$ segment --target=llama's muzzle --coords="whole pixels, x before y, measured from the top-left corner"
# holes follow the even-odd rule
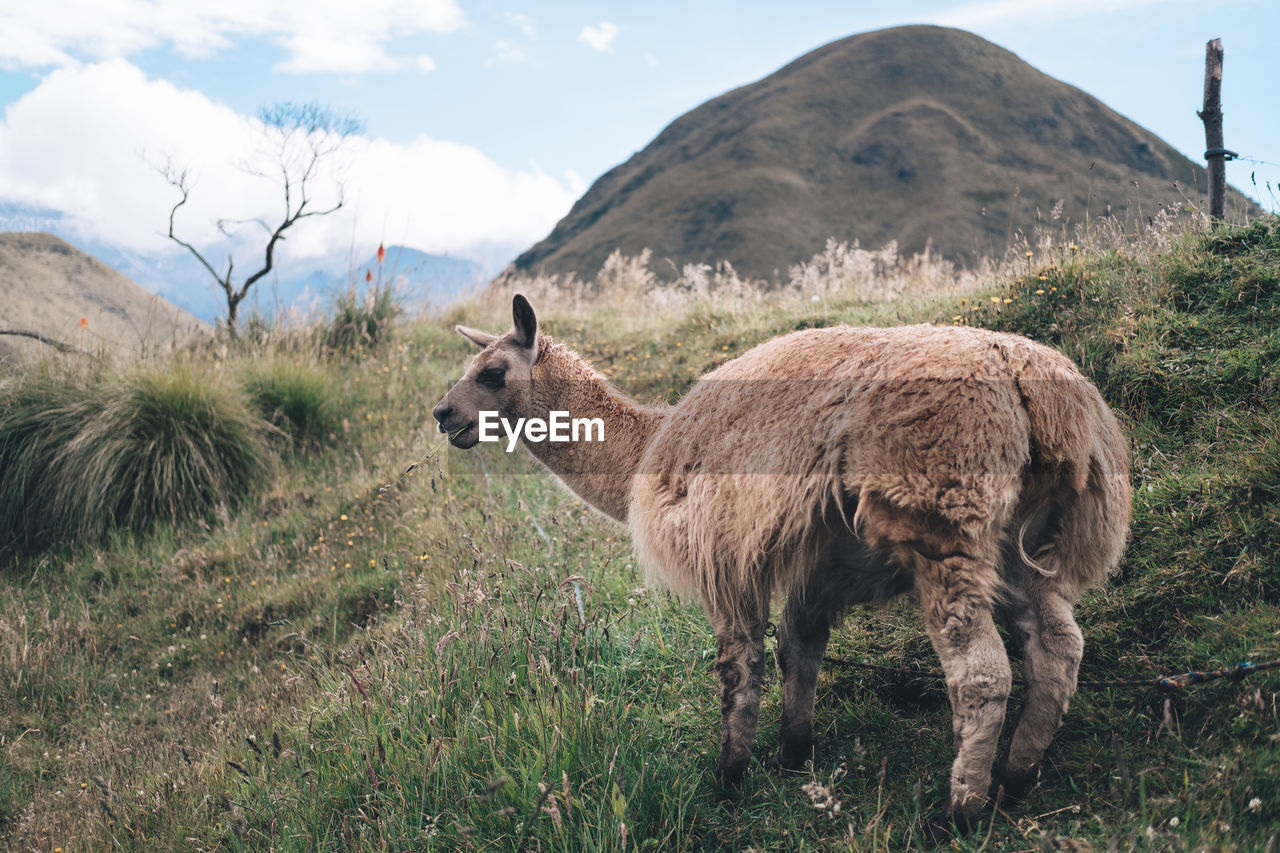
[[[474,446],[478,441],[478,431],[474,422],[467,422],[460,414],[456,408],[449,404],[446,398],[436,405],[432,413],[438,424],[438,431],[449,436],[450,443],[461,449],[468,449]]]

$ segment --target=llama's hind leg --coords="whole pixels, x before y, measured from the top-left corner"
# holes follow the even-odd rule
[[[721,727],[721,747],[715,775],[726,786],[738,786],[745,774],[754,744],[760,711],[764,655],[764,635],[767,610],[760,608],[760,612],[744,625],[716,626],[718,649],[716,670],[719,677],[722,714]]]
[[[992,767],[1012,681],[1008,658],[994,622],[992,604],[999,579],[993,555],[989,560],[957,548],[944,556],[932,557],[909,551],[929,635],[941,661],[952,707],[957,754],[952,768],[950,794],[932,828],[939,834],[952,822],[963,831],[986,805]]]
[[[826,598],[819,590],[811,590],[793,592],[787,602],[778,631],[777,657],[781,676],[783,705],[780,732],[779,765],[785,769],[792,770],[800,769],[810,754],[813,717],[817,679],[822,658],[830,636],[831,614],[821,600]]]
[[[1083,590],[1102,581],[1120,557],[1127,534],[1130,512],[1130,490],[1122,461],[1112,460],[1111,468],[1118,473],[1107,475],[1096,461],[1091,469],[1087,491],[1057,505],[1058,526],[1044,547],[1034,549],[1039,571],[1016,558],[1008,573],[1012,586],[1008,611],[1008,625],[1023,647],[1024,673],[1028,687],[1007,755],[997,768],[996,781],[1010,798],[1022,797],[1037,780],[1043,755],[1058,727],[1077,686],[1078,671],[1083,652],[1083,638],[1072,611]]]
[[[1028,687],[1007,755],[997,767],[991,793],[1002,787],[1006,798],[1022,798],[1038,780],[1042,757],[1056,731],[1076,689],[1078,671],[1083,651],[1083,638],[1072,612],[1072,598],[1050,579],[1030,582],[1030,589],[1020,590],[1014,595],[1010,612],[1010,626],[1023,648],[1024,674]]]

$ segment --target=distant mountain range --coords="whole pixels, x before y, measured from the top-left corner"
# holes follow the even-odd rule
[[[489,277],[490,270],[470,260],[428,253],[404,246],[389,246],[380,267],[374,254],[356,266],[337,257],[301,265],[282,263],[256,286],[247,303],[271,314],[278,308],[324,308],[350,284],[363,285],[366,270],[380,283],[391,282],[402,301],[411,310],[443,305],[462,297]],[[225,300],[206,270],[189,253],[151,254],[137,252],[85,237],[57,211],[0,202],[0,232],[48,232],[97,259],[153,293],[210,324],[225,313]]]
[[[515,260],[517,270],[592,276],[615,248],[633,256],[650,247],[656,264],[730,260],[739,271],[767,278],[820,251],[829,237],[875,249],[895,239],[903,252],[919,252],[929,245],[939,254],[962,261],[1004,252],[1011,232],[1060,216],[1073,222],[1109,215],[1129,224],[1164,207],[1200,203],[1207,184],[1204,168],[1086,93],[1036,70],[1012,53],[968,32],[931,26],[908,26],[855,35],[820,47],[760,81],[730,91],[677,118],[645,148],[598,179],[551,233]],[[1227,210],[1257,210],[1241,193],[1230,190]]]
[[[431,305],[438,307],[458,299],[484,283],[488,277],[482,266],[470,260],[428,253],[402,246],[386,247],[385,259],[379,264],[375,253],[361,264],[354,265],[346,278],[323,280],[327,273],[316,272],[308,280],[308,286],[320,292],[331,292],[350,283],[360,284],[366,281],[366,273],[376,282],[390,282],[407,306]]]

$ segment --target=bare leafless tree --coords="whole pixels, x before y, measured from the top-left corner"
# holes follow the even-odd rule
[[[260,136],[256,160],[242,165],[248,173],[277,182],[283,194],[284,211],[274,226],[261,219],[234,220],[218,219],[217,226],[227,237],[239,225],[256,224],[266,233],[262,265],[237,283],[234,278],[234,260],[229,252],[222,272],[194,245],[178,236],[175,223],[178,212],[187,202],[194,186],[190,169],[178,167],[169,159],[152,165],[181,194],[168,217],[168,238],[189,251],[211,275],[225,296],[227,308],[225,327],[232,337],[236,336],[239,307],[254,285],[271,272],[275,265],[275,251],[288,230],[304,218],[329,215],[340,209],[344,202],[344,183],[328,169],[335,158],[362,129],[361,123],[351,116],[338,114],[320,105],[283,102],[263,109],[258,113],[255,130]],[[331,206],[315,208],[311,194],[318,182],[332,185]]]

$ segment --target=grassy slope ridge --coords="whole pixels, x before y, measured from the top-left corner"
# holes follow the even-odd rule
[[[128,351],[163,348],[208,330],[207,324],[142,287],[110,267],[51,234],[24,232],[0,233],[0,328],[15,328],[42,333],[66,344],[96,350],[102,349]],[[28,343],[18,337],[0,337],[0,356],[42,351],[43,344]],[[79,324],[82,317],[87,322],[83,330]]]
[[[1199,200],[1206,184],[1203,170],[1160,139],[1082,91],[1039,72],[1012,53],[963,30],[913,25],[860,34],[819,47],[762,80],[725,93],[676,119],[642,150],[598,179],[553,231],[514,262],[522,272],[592,275],[615,249],[634,256],[649,247],[661,273],[668,258],[676,264],[728,260],[745,275],[768,279],[819,250],[828,237],[876,248],[895,240],[905,255],[925,250],[968,261],[1005,252],[1010,234],[1031,228],[1061,201],[1061,215],[1076,223],[1109,213],[1131,223],[1164,207]],[[1256,209],[1233,190],[1231,203],[1243,212]]]
[[[784,777],[755,764],[742,793],[723,796],[709,774],[718,744],[713,639],[698,608],[644,589],[627,539],[563,492],[521,454],[448,452],[399,477],[434,441],[419,425],[468,352],[445,324],[406,326],[378,353],[327,367],[344,398],[345,443],[280,470],[255,505],[208,528],[117,537],[110,546],[11,562],[0,586],[0,708],[13,709],[0,725],[0,829],[16,847],[208,849],[902,849],[914,846],[916,818],[942,795],[952,753],[949,710],[939,685],[829,669],[820,681],[814,769]],[[877,304],[848,293],[786,301],[778,296],[695,301],[642,322],[606,307],[543,312],[547,331],[582,348],[604,372],[651,399],[766,338],[796,328],[834,323],[965,322],[1022,332],[1056,345],[1080,362],[1130,424],[1137,491],[1133,540],[1116,582],[1082,602],[1086,677],[1133,676],[1280,657],[1276,618],[1280,582],[1280,225],[1271,219],[1138,252],[1039,252],[995,290]],[[1068,836],[1119,849],[1264,848],[1280,812],[1280,743],[1274,677],[1168,696],[1152,691],[1080,692],[1047,758],[1044,779],[1026,804],[998,815],[959,849],[1033,850],[1041,837]],[[837,635],[832,653],[893,664],[937,666],[911,603],[854,612]],[[771,662],[758,754],[776,738],[779,698]],[[452,318],[483,326],[504,307],[480,304]]]

